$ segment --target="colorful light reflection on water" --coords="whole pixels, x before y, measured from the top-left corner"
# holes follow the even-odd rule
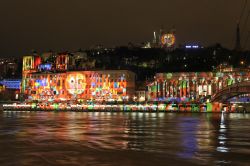
[[[238,164],[247,165],[250,161],[249,157],[250,153],[250,114],[218,114],[166,113],[142,113],[136,112],[132,113],[92,112],[28,112],[6,111],[0,114],[0,161],[1,165],[105,165],[153,165],[190,165],[217,165]]]

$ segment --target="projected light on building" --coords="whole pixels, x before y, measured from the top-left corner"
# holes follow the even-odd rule
[[[86,80],[85,75],[84,75],[80,73],[72,73],[68,75],[67,74],[66,83],[66,88],[69,93],[73,95],[78,95],[83,93],[86,87]]]
[[[5,88],[10,89],[20,89],[21,81],[22,80],[14,79],[16,80],[12,79],[3,79],[5,80],[1,80],[0,83],[1,84],[5,86]]]
[[[175,101],[179,102],[183,101],[187,101],[204,99],[208,99],[212,97],[212,95],[219,91],[225,87],[230,86],[236,83],[249,80],[250,74],[248,71],[240,71],[242,72],[237,71],[213,72],[199,72],[167,73],[160,73],[156,74],[154,81],[148,84],[148,100]]]
[[[124,101],[129,99],[134,93],[134,73],[124,70],[119,70],[117,71],[78,71],[72,72],[50,73],[31,73],[26,77],[25,81],[25,94],[29,95],[29,100],[48,101],[75,100],[73,101],[85,101],[89,100],[96,101]]]

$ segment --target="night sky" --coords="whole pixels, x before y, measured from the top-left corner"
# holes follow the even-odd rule
[[[1,41],[0,48],[0,57],[13,56],[20,56],[34,49],[38,51],[46,51],[51,49],[57,51],[63,51],[67,50],[72,51],[82,48],[87,48],[94,45],[99,44],[109,47],[123,45],[127,45],[128,42],[139,43],[152,40],[154,30],[159,30],[162,25],[167,29],[171,29],[174,25],[176,29],[178,43],[191,42],[199,42],[205,46],[219,42],[224,46],[229,48],[234,45],[233,41],[235,36],[236,23],[239,18],[245,0],[1,0],[0,7],[0,37]],[[250,8],[250,1],[247,6],[245,16]],[[248,28],[250,31],[250,22]]]

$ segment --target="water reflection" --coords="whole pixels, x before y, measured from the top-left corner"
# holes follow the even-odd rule
[[[57,165],[58,163],[80,165],[154,165],[156,159],[162,161],[159,165],[173,164],[177,162],[183,162],[187,165],[199,165],[201,162],[207,165],[222,164],[242,164],[250,162],[248,157],[250,153],[250,140],[249,136],[250,130],[250,116],[239,114],[204,114],[186,113],[182,114],[170,113],[116,113],[104,112],[100,113],[94,112],[20,112],[4,112],[0,117],[0,147],[3,152],[0,156],[0,163],[13,165],[17,162],[22,164],[39,165],[46,165],[50,163]],[[13,154],[19,154],[18,156],[14,155],[17,159],[12,161]]]
[[[182,152],[178,154],[181,158],[190,158],[194,157],[195,153],[196,152],[198,147],[196,146],[198,145],[196,135],[197,127],[199,123],[199,119],[191,117],[187,117],[183,118],[180,118],[179,122],[179,128],[182,134],[181,140],[180,142],[183,146],[183,150]]]
[[[227,132],[227,128],[226,127],[224,113],[222,113],[221,116],[221,120],[220,124],[219,133],[218,139],[219,145],[217,148],[217,151],[220,152],[225,153],[229,151],[229,150],[226,146],[226,142],[227,138],[226,136]]]

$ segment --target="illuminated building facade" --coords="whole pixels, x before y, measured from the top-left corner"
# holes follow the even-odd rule
[[[154,81],[148,84],[148,99],[152,101],[175,101],[179,102],[186,101],[197,101],[202,99],[206,100],[211,98],[214,94],[223,88],[231,85],[235,83],[250,80],[250,70],[239,71],[241,70],[234,70],[230,68],[227,70],[215,72],[199,72],[201,73],[196,72],[176,73],[160,73],[156,74]]]
[[[67,70],[68,68],[68,64],[70,59],[70,55],[67,53],[63,53],[59,54],[56,58],[56,69],[62,71]]]
[[[28,83],[31,74],[34,73],[38,74],[38,72],[43,73],[65,73],[61,75],[65,75],[66,71],[73,70],[82,70],[87,68],[84,68],[88,62],[87,55],[81,52],[78,52],[74,54],[68,53],[66,52],[57,54],[52,52],[48,52],[50,53],[44,53],[40,56],[35,53],[36,54],[25,56],[23,57],[22,82],[22,87],[21,91],[23,95],[24,94],[24,98],[27,98],[28,93],[25,93],[26,92],[28,87],[26,86],[31,86],[29,82]],[[45,79],[46,75],[42,75],[45,76],[40,79]],[[37,84],[40,83],[38,80]]]
[[[4,91],[5,90],[5,86],[4,85],[0,83],[0,93]]]
[[[15,79],[16,80],[12,79],[5,79],[0,81],[0,100],[5,101],[11,100],[13,101],[18,100],[20,96],[20,92],[21,80]]]
[[[39,56],[35,56],[27,55],[29,56],[24,56],[23,59],[22,76],[22,85],[21,92],[23,93],[25,90],[25,85],[27,84],[26,79],[28,75],[29,74],[37,71],[38,67],[41,63],[41,57]]]
[[[25,84],[23,85],[24,89],[24,94],[28,95],[28,100],[47,101],[89,101],[89,100],[98,102],[113,101],[127,101],[131,99],[134,94],[135,84],[135,73],[125,70],[107,70],[105,71],[69,71],[52,73],[44,72],[40,72],[30,73],[25,77],[23,81]]]
[[[39,56],[24,56],[23,59],[23,71],[25,71],[36,70],[39,64],[41,64],[41,57]]]
[[[13,89],[20,90],[21,82],[21,78],[20,80],[18,79],[3,79],[5,80],[0,80],[0,84],[1,84],[7,89]]]

